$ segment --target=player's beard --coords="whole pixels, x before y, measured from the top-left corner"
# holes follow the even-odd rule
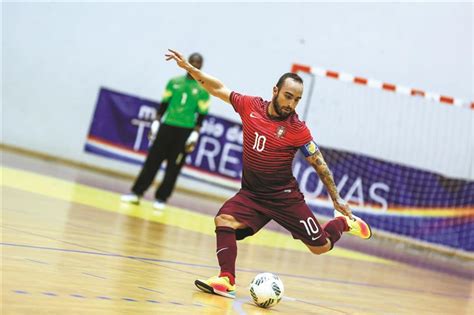
[[[285,111],[282,107],[278,100],[279,92],[277,95],[273,97],[272,102],[275,110],[278,115],[278,117],[284,119],[288,117],[294,113],[294,110]]]

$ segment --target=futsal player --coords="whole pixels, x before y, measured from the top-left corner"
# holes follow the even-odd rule
[[[205,280],[196,280],[195,284],[201,290],[231,298],[235,298],[235,264],[237,253],[237,240],[241,240],[256,233],[270,221],[274,220],[288,230],[294,238],[302,241],[312,253],[319,255],[330,251],[341,236],[345,232],[367,239],[373,235],[368,224],[353,214],[348,204],[340,197],[331,172],[305,123],[298,118],[295,109],[301,99],[303,92],[303,81],[297,74],[287,73],[281,76],[273,88],[271,101],[266,101],[259,97],[243,95],[230,90],[217,79],[201,71],[185,60],[182,54],[170,49],[165,60],[175,60],[177,65],[187,71],[211,94],[231,104],[242,120],[244,140],[243,145],[243,165],[242,186],[239,192],[224,203],[215,218],[217,246],[216,253],[220,268],[220,274]],[[336,216],[322,227],[306,204],[297,182],[292,173],[292,162],[298,149],[304,154],[308,163],[314,168],[324,185],[333,203]]]

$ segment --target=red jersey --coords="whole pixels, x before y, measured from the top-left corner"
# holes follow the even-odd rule
[[[297,150],[312,140],[311,133],[303,121],[299,120],[298,115],[295,113],[282,120],[278,120],[269,116],[267,110],[270,103],[259,97],[246,96],[232,91],[230,101],[236,111],[242,119],[243,131],[243,165],[242,188],[257,193],[262,193],[267,196],[271,193],[287,192],[298,189],[298,184],[292,173],[292,163]]]

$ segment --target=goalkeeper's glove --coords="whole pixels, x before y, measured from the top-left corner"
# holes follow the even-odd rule
[[[148,134],[149,145],[151,145],[153,143],[156,138],[157,133],[160,126],[160,124],[159,120],[154,120],[151,125],[150,130]]]
[[[185,146],[185,152],[188,153],[189,153],[193,152],[196,146],[197,142],[199,138],[199,132],[195,130],[193,130],[190,135],[186,141]]]

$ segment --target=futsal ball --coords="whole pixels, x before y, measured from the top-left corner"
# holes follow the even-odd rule
[[[263,308],[267,308],[272,307],[279,303],[282,298],[284,294],[284,288],[283,283],[279,277],[271,273],[261,273],[256,275],[250,284],[250,294],[253,300],[256,305]]]

